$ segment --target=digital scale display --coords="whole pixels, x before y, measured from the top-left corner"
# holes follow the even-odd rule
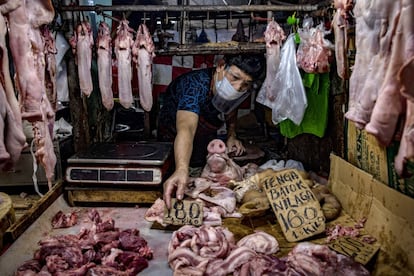
[[[68,167],[66,175],[66,179],[68,182],[91,183],[123,184],[160,184],[162,180],[162,174],[160,168],[123,168],[117,169],[101,167]]]

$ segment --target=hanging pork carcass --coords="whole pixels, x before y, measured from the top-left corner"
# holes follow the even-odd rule
[[[134,42],[133,35],[133,30],[129,26],[129,21],[125,19],[119,22],[119,26],[117,28],[117,32],[114,45],[114,51],[115,51],[118,70],[118,87],[119,99],[120,103],[123,107],[127,109],[132,107],[133,100],[132,89],[132,69],[131,65],[132,53],[132,47]]]
[[[17,162],[20,158],[23,148],[27,145],[25,135],[23,131],[21,110],[16,96],[12,80],[10,76],[10,66],[8,54],[8,48],[6,42],[7,28],[4,15],[0,14],[0,47],[2,55],[1,56],[1,89],[0,93],[1,101],[1,123],[0,130],[1,134],[0,139],[0,167],[5,171],[13,170]],[[2,13],[6,13],[17,7],[13,5],[11,7],[8,2],[0,6],[0,8]]]
[[[349,22],[351,14],[353,7],[353,0],[335,0],[334,3],[336,10],[335,14],[332,21],[332,28],[334,32],[335,40],[335,53],[337,72],[338,76],[343,79],[349,79],[348,66],[348,59],[347,55],[348,49],[348,35]]]
[[[78,24],[75,31],[73,36],[70,40],[70,44],[75,55],[75,60],[77,64],[80,90],[83,95],[90,96],[93,90],[93,85],[91,72],[92,56],[92,48],[94,44],[93,35],[90,23],[86,20],[84,20]]]
[[[356,23],[355,32],[356,55],[349,85],[349,99],[348,110],[344,117],[355,123],[358,128],[363,129],[370,121],[373,110],[378,98],[382,85],[390,80],[391,75],[388,72],[390,67],[390,62],[395,63],[397,56],[392,58],[392,43],[396,42],[395,38],[401,7],[401,1],[370,1],[370,6],[366,5],[365,1],[357,1],[353,11]],[[387,73],[390,77],[386,77]]]
[[[109,111],[113,108],[114,104],[112,86],[112,52],[111,35],[109,26],[105,21],[101,21],[98,28],[97,47],[97,55],[98,77],[99,85],[101,96],[103,106]]]
[[[145,24],[140,24],[132,50],[134,59],[137,65],[138,76],[139,90],[139,94],[140,104],[143,109],[148,112],[152,109],[153,102],[152,87],[152,65],[153,59],[155,55],[154,53],[155,47],[150,32]]]
[[[40,162],[45,168],[48,183],[50,189],[54,171],[56,160],[52,141],[53,137],[53,127],[55,115],[46,93],[45,77],[46,67],[44,43],[40,29],[43,25],[50,23],[54,17],[54,9],[51,1],[43,0],[35,1],[21,1],[21,5],[7,14],[9,25],[9,43],[14,63],[16,85],[19,93],[20,108],[22,112],[22,119],[25,119],[32,123],[34,137],[33,141],[36,146],[36,150],[35,154]],[[28,35],[22,35],[23,32]]]

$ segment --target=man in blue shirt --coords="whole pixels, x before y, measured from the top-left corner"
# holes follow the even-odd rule
[[[266,63],[263,53],[256,55],[230,55],[224,57],[224,61],[215,68],[209,68],[191,71],[176,78],[168,87],[164,97],[163,105],[159,113],[157,137],[159,141],[174,141],[174,149],[175,171],[164,183],[164,199],[169,209],[170,200],[174,190],[178,199],[183,198],[185,188],[189,181],[189,166],[201,166],[205,164],[208,143],[217,137],[217,131],[226,122],[227,134],[227,148],[237,156],[246,151],[241,141],[237,139],[236,132],[237,108],[250,94],[254,88],[254,84],[258,84],[264,79]]]

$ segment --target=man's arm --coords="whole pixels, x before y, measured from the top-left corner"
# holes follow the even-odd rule
[[[176,191],[176,198],[181,200],[183,198],[185,189],[188,183],[189,175],[189,165],[193,147],[193,142],[198,123],[198,115],[192,112],[179,110],[177,113],[176,123],[177,133],[174,143],[175,171],[164,183],[164,198],[167,208],[170,208],[171,204],[171,197],[174,191]]]
[[[176,127],[177,129],[177,135],[175,139],[174,146],[175,158],[176,170],[188,170],[193,147],[193,142],[198,123],[198,115],[195,113],[187,111],[179,110],[177,113]]]

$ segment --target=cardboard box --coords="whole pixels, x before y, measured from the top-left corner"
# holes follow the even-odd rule
[[[363,130],[356,128],[354,124],[348,121],[347,125],[346,146],[347,161],[359,168],[373,175],[376,179],[401,192],[414,198],[414,177],[402,179],[398,176],[394,168],[394,159],[398,152],[399,146],[399,141],[393,141],[390,146],[386,147],[379,144],[375,136],[372,135]],[[410,164],[411,171],[414,173],[414,164]]]
[[[385,147],[381,146],[373,135],[371,135],[364,130],[356,128],[354,124],[348,121],[347,126],[347,147],[346,151],[347,155],[347,159],[350,163],[371,174],[377,179],[388,185],[390,184],[390,180],[393,181],[388,170],[388,163],[387,151]]]
[[[374,275],[413,275],[414,267],[414,199],[407,196],[385,185],[379,181],[372,175],[360,169],[341,158],[332,154],[329,181],[330,188],[340,201],[345,212],[357,221],[363,218],[367,218],[365,225],[365,230],[377,239],[381,246],[380,252],[375,266]]]

